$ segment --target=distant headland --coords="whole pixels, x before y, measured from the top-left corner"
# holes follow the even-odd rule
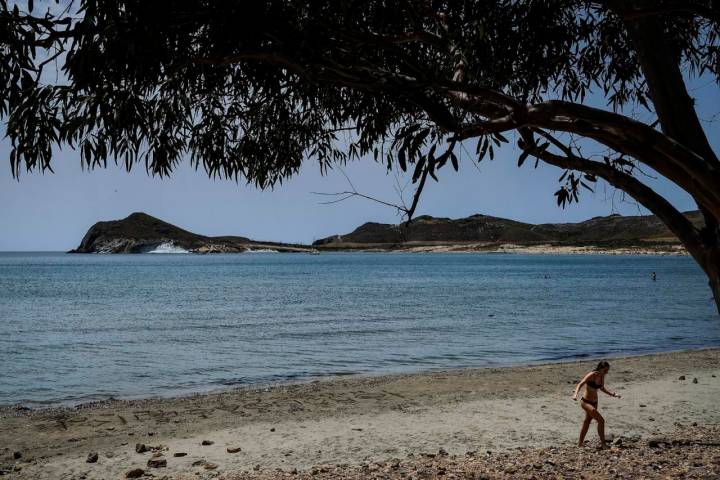
[[[479,214],[459,219],[437,218],[429,216],[416,217],[410,224],[365,223],[350,233],[323,238],[309,245],[259,241],[240,236],[211,237],[193,233],[138,211],[121,220],[98,222],[89,229],[79,246],[70,253],[150,253],[177,252],[200,253],[239,253],[252,251],[299,252],[337,251],[431,251],[461,252],[466,251],[536,253],[650,253],[683,254],[684,250],[677,240],[656,216],[629,216],[613,215],[593,218],[579,223],[533,224]],[[684,213],[692,222],[701,219],[698,211]]]

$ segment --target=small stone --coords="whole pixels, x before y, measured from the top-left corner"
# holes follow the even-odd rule
[[[647,406],[644,404],[640,404],[639,406],[640,408],[644,408]]]
[[[99,457],[97,452],[90,452],[87,457],[86,462],[87,463],[95,463],[97,462]]]
[[[698,379],[697,378],[693,378],[692,382],[693,384],[697,384],[698,383]]]
[[[136,453],[143,453],[149,451],[149,450],[145,444],[141,443],[137,443],[135,447],[135,448]]]
[[[208,440],[203,440],[201,443],[202,446],[209,446],[214,444],[214,441]]]
[[[140,468],[136,468],[127,472],[125,476],[127,478],[139,478],[143,476],[145,472],[144,471],[144,470]]]
[[[438,451],[438,456],[448,456],[448,452],[442,448],[441,447]]]
[[[147,461],[147,466],[151,468],[162,468],[167,467],[167,460],[164,458],[152,458]]]
[[[106,458],[114,458],[115,454],[112,452],[106,452],[105,455]]]
[[[714,374],[711,375],[712,378],[716,378],[716,375]]]
[[[237,453],[241,451],[241,447],[229,447],[226,449],[228,453]]]
[[[270,429],[270,432],[275,432],[276,430],[274,427]]]
[[[202,460],[197,460],[192,463],[192,466],[201,466],[207,463],[205,460],[201,459]]]
[[[187,456],[187,453],[185,452],[176,452],[172,454],[174,455],[172,456],[177,457],[183,457]]]
[[[260,465],[258,464],[256,464],[253,468],[254,471],[259,471],[260,469]]]
[[[692,422],[692,426],[696,427],[697,425],[698,427],[698,423],[696,422]]]
[[[13,459],[17,460],[18,459],[22,458],[22,453],[18,451],[17,451],[13,453]]]
[[[686,376],[684,375],[683,375],[679,377],[678,380],[686,380]]]
[[[214,470],[218,468],[218,465],[213,463],[207,463],[204,465],[204,469],[209,470]]]
[[[663,437],[650,437],[647,442],[649,447],[654,448],[656,448],[664,445],[669,443],[667,439]]]
[[[298,472],[297,468],[293,468],[290,472],[290,474],[295,475],[299,474],[298,473]]]

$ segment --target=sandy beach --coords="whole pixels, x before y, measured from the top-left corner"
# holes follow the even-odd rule
[[[507,253],[541,255],[640,255],[679,256],[688,255],[687,251],[680,245],[638,246],[615,247],[558,245],[547,244],[525,245],[508,243],[496,244],[488,244],[479,243],[475,244],[441,245],[433,245],[411,246],[399,251],[422,253]]]
[[[527,366],[473,369],[375,377],[344,377],[297,384],[238,390],[179,398],[105,402],[81,407],[34,411],[10,407],[0,408],[0,470],[12,479],[100,479],[123,478],[130,474],[169,478],[232,478],[304,476],[364,478],[390,476],[392,471],[404,472],[403,461],[416,466],[425,463],[434,465],[426,479],[451,474],[459,479],[473,461],[476,473],[497,463],[486,459],[491,455],[508,459],[517,448],[531,449],[526,458],[563,456],[579,450],[573,447],[583,414],[578,404],[570,398],[575,382],[597,362],[584,361]],[[600,407],[616,445],[672,435],[701,453],[699,459],[686,468],[720,473],[720,453],[717,443],[697,440],[715,437],[720,419],[720,349],[706,349],[612,359],[607,386],[623,395],[622,400],[601,396]],[[536,478],[556,478],[547,468],[536,471]],[[588,436],[589,448],[597,444],[594,423]],[[154,455],[158,468],[147,465]]]

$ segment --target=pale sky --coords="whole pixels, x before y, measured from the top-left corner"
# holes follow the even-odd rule
[[[9,161],[9,142],[3,138],[0,142],[0,251],[61,251],[76,247],[89,227],[97,221],[123,218],[133,212],[142,211],[186,229],[203,235],[240,235],[260,240],[306,243],[329,235],[348,232],[365,222],[397,223],[400,218],[394,209],[356,198],[332,205],[321,205],[326,199],[311,192],[337,192],[349,189],[344,175],[336,169],[321,177],[316,161],[308,158],[299,174],[272,190],[263,192],[242,183],[208,179],[203,171],[194,171],[186,161],[169,179],[150,178],[140,166],[128,174],[120,167],[111,166],[106,170],[82,171],[78,153],[68,149],[56,153],[53,164],[56,173],[22,172],[19,180],[12,178]],[[440,171],[440,183],[429,180],[416,214],[457,218],[479,213],[533,223],[581,221],[596,216],[617,213],[628,215],[647,213],[630,200],[623,202],[619,194],[600,182],[594,194],[584,190],[580,203],[562,209],[556,206],[554,195],[562,170],[541,164],[536,171],[529,159],[521,169],[516,166],[518,152],[516,147],[504,147],[492,162],[487,158],[478,166],[463,152],[458,174],[448,165]],[[347,165],[344,170],[360,192],[394,203],[398,202],[394,175],[387,175],[385,166],[367,158]],[[716,121],[720,106],[720,90],[716,84],[702,79],[691,84],[691,94],[697,98],[699,112],[716,152],[720,150],[720,130]],[[644,178],[646,182],[664,194],[678,208],[684,211],[697,208],[689,197],[667,182]],[[4,137],[4,127],[0,124],[0,137]],[[466,150],[474,153],[474,142]],[[408,198],[412,192],[412,184],[407,190]],[[407,174],[399,180],[407,182]]]

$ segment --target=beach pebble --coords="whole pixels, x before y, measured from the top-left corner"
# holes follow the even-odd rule
[[[696,384],[698,383],[698,379],[697,378],[693,378],[692,383]]]
[[[139,478],[143,476],[145,472],[144,471],[144,470],[140,468],[136,468],[131,470],[127,472],[126,473],[125,477],[128,478]]]
[[[275,432],[276,430],[274,427],[270,429],[270,432]]]
[[[207,463],[204,465],[204,469],[209,470],[213,470],[218,468],[218,465],[213,463]]]
[[[209,446],[214,444],[214,441],[208,440],[203,440],[201,443],[202,446]]]
[[[183,457],[187,456],[187,453],[185,452],[176,452],[172,455],[175,457]]]
[[[201,459],[199,460],[197,460],[192,463],[192,466],[201,466],[207,463],[205,460]]]
[[[647,442],[648,446],[652,448],[656,448],[664,445],[669,443],[667,439],[664,437],[652,437],[647,440]]]
[[[152,458],[147,461],[147,466],[151,468],[160,468],[167,467],[167,460],[164,458]]]
[[[687,376],[683,375],[679,377],[678,380],[686,380],[686,377]]]
[[[95,463],[97,462],[99,457],[97,452],[90,452],[87,457],[86,462],[89,463]]]
[[[228,453],[237,453],[241,451],[242,450],[241,447],[229,447],[226,449]]]
[[[136,453],[143,453],[149,451],[149,450],[145,444],[141,443],[137,443],[135,447],[135,448]]]
[[[15,451],[13,454],[13,459],[17,460],[18,459],[22,458],[22,453],[18,451]]]

